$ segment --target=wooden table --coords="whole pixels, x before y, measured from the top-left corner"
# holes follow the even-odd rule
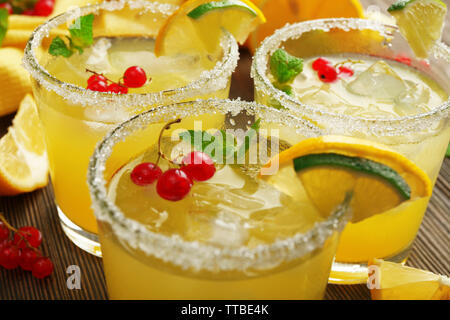
[[[11,271],[0,268],[0,300],[13,299],[106,299],[107,295],[101,259],[86,253],[73,245],[63,233],[58,220],[52,188],[50,185],[34,192],[13,197],[0,197],[0,212],[4,212],[8,220],[15,226],[33,225],[40,229],[44,236],[43,248],[46,253],[50,255],[55,265],[55,272],[51,277],[43,280],[38,280],[32,277],[30,273],[18,269]],[[425,217],[417,238],[413,245],[408,265],[425,269],[442,274],[450,275],[449,250],[448,252],[450,217],[449,213],[450,201],[450,159],[446,159],[441,170],[438,180]],[[233,76],[231,98],[239,97],[245,100],[253,100],[253,89],[249,74],[251,59],[248,52],[242,51],[238,69]],[[347,286],[329,285],[326,292],[326,299],[370,299],[369,292],[365,285],[355,285]],[[69,275],[65,272],[70,265],[78,265],[81,270],[81,289],[69,290],[65,284]],[[11,123],[13,116],[0,117],[0,136],[4,134]],[[450,38],[446,38],[448,44]],[[449,31],[446,36],[450,37]]]

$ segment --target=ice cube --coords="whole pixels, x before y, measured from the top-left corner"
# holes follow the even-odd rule
[[[397,106],[395,108],[396,113],[402,116],[407,115],[412,115],[427,111],[426,107],[430,99],[430,89],[421,83],[416,83],[412,81],[406,80],[405,82],[407,89],[399,95],[396,99]]]
[[[91,50],[88,56],[86,63],[86,67],[96,72],[104,74],[111,72],[111,67],[108,55],[108,51],[112,44],[110,39],[104,38],[100,38],[92,45]]]
[[[407,88],[405,83],[391,67],[385,61],[377,61],[356,77],[357,78],[347,84],[347,89],[352,93],[377,99],[390,100],[394,99],[406,91]]]

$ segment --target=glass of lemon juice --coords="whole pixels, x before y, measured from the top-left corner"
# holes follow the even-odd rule
[[[235,39],[230,33],[224,32],[220,42],[210,51],[179,52],[175,55],[155,55],[155,38],[167,19],[178,7],[172,4],[146,1],[112,1],[72,10],[58,16],[37,28],[30,39],[25,52],[24,63],[31,75],[34,95],[37,101],[39,115],[45,131],[52,182],[61,223],[66,234],[76,245],[93,254],[101,255],[97,235],[97,226],[92,210],[86,180],[88,160],[97,142],[115,125],[144,110],[170,103],[208,97],[228,98],[231,75],[238,61],[238,47]],[[129,74],[124,71],[139,66]],[[124,156],[117,154],[118,162]],[[60,42],[54,42],[58,36]]]
[[[340,233],[347,219],[347,206],[339,205],[326,214],[320,214],[305,193],[303,187],[291,165],[279,170],[277,165],[264,166],[270,158],[297,143],[322,134],[318,128],[306,121],[276,110],[248,102],[213,99],[176,104],[145,112],[118,126],[98,145],[90,162],[88,180],[95,214],[98,220],[108,292],[111,299],[322,299]],[[199,172],[185,163],[191,152],[207,153],[212,161],[190,162],[200,166]],[[218,115],[223,115],[221,123],[212,123]],[[146,171],[139,168],[151,163],[152,167]],[[122,153],[121,161],[116,160],[115,153]],[[155,166],[162,170],[158,173],[153,170]]]
[[[257,102],[300,116],[315,123],[327,134],[334,134],[367,139],[384,145],[405,156],[419,167],[407,173],[416,180],[410,185],[415,196],[393,208],[372,216],[368,215],[362,219],[355,219],[344,228],[329,281],[339,283],[361,283],[367,280],[367,262],[375,257],[397,262],[404,262],[422,221],[431,192],[427,180],[435,182],[450,138],[449,115],[449,73],[450,51],[443,43],[438,44],[434,54],[427,60],[417,59],[396,26],[385,25],[374,21],[357,19],[328,19],[304,22],[284,27],[266,39],[256,53],[252,68]],[[340,186],[355,187],[350,176],[323,175],[322,184],[328,184],[338,179]],[[391,202],[395,196],[388,191],[375,205]],[[372,155],[385,163],[393,161],[382,152],[377,152]],[[277,69],[285,60],[285,66],[291,73],[279,73]],[[333,140],[336,146],[340,146],[345,139],[341,137]],[[407,172],[406,167],[398,162],[397,171]],[[375,196],[368,192],[364,195],[369,199]],[[370,207],[359,208],[370,213]],[[384,193],[381,189],[373,192]],[[315,190],[320,190],[320,182]],[[313,198],[321,198],[316,193]],[[360,192],[367,192],[361,187]]]

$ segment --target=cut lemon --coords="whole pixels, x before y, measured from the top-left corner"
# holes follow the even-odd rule
[[[22,101],[18,111],[13,121],[13,125],[9,128],[7,133],[0,139],[0,195],[15,195],[20,193],[32,191],[38,188],[45,186],[48,182],[48,163],[47,156],[42,129],[38,117],[35,103],[31,95],[26,95]]]
[[[396,263],[384,261],[380,259],[375,259],[368,264],[373,267],[369,267],[369,283],[371,294],[373,300],[450,300],[450,278],[426,271],[406,266]]]
[[[156,39],[155,48],[155,53],[157,56],[164,55],[172,55],[180,53],[198,52],[199,51],[216,52],[223,34],[223,28],[231,33],[239,43],[243,43],[247,38],[249,33],[253,31],[258,25],[264,23],[265,19],[261,11],[252,3],[246,0],[239,1],[235,0],[209,1],[205,0],[189,0],[182,5],[166,22],[160,30]]]
[[[322,136],[320,137],[307,139],[282,152],[263,167],[263,169],[273,167],[274,161],[278,161],[279,170],[286,166],[292,166],[300,179],[308,197],[323,215],[327,215],[334,209],[343,202],[348,193],[352,194],[351,206],[353,215],[352,222],[356,223],[371,216],[393,208],[405,201],[431,195],[431,183],[427,175],[411,161],[402,155],[374,142],[343,136]]]
[[[445,3],[439,0],[411,0],[407,1],[399,1],[395,3],[388,8],[388,12],[395,18],[401,33],[406,39],[417,57],[420,58],[426,58],[429,54],[430,50],[438,39],[441,37],[447,9]]]
[[[364,15],[362,6],[358,0],[323,0],[319,1],[303,0],[252,0],[262,11],[268,22],[260,26],[251,34],[247,43],[251,51],[254,52],[262,40],[274,33],[275,30],[281,28],[287,23],[293,23],[307,20],[338,17],[347,17],[345,18],[357,17],[362,18]]]

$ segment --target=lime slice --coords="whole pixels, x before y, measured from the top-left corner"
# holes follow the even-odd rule
[[[353,214],[352,222],[356,223],[374,215],[391,209],[406,201],[413,200],[431,195],[431,183],[427,175],[406,157],[379,144],[361,139],[339,136],[324,136],[307,139],[282,152],[262,168],[272,167],[274,161],[278,161],[281,173],[286,166],[292,166],[301,182],[302,186],[310,200],[325,217],[343,202],[348,193],[352,193],[352,199],[350,203]],[[276,184],[278,172],[274,177],[268,176],[261,176],[262,179],[267,179]]]
[[[399,1],[395,3],[388,8],[388,12],[395,18],[401,33],[406,39],[417,57],[422,58],[428,57],[430,50],[436,42],[441,37],[447,9],[446,4],[439,0],[410,0],[408,1]]]

